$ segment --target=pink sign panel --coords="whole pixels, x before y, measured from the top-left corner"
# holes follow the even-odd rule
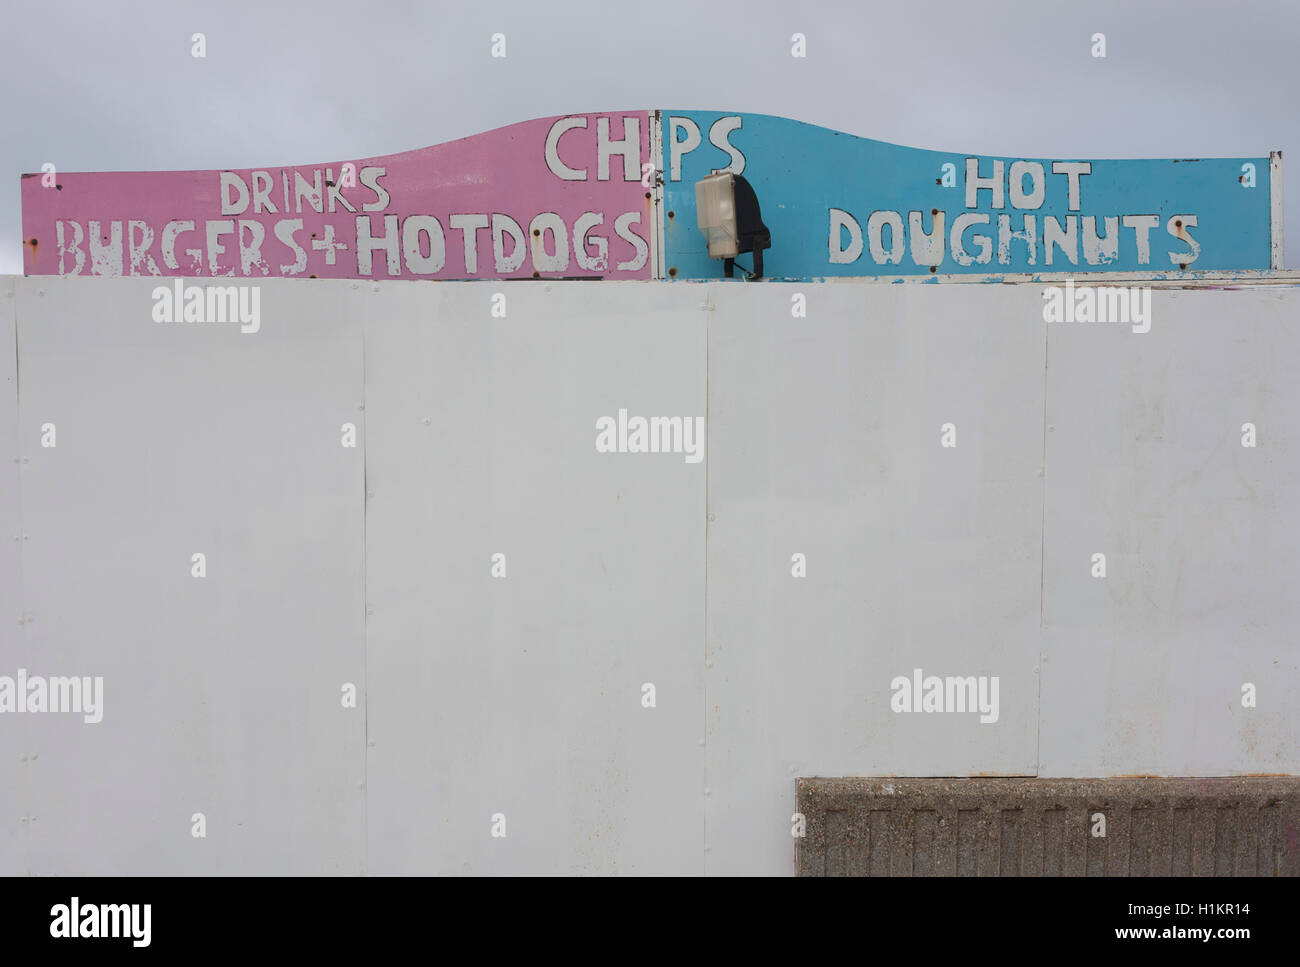
[[[648,111],[583,114],[527,121],[445,144],[388,156],[316,165],[222,171],[34,174],[21,178],[25,274],[46,275],[456,279],[547,278],[647,279],[651,277],[651,149]]]

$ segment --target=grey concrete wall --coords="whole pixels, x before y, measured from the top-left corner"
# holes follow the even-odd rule
[[[151,280],[0,279],[0,441],[0,674],[104,675],[104,721],[54,714],[0,714],[0,872],[794,873],[795,777],[1300,773],[1294,599],[1296,511],[1284,488],[1297,469],[1290,362],[1300,348],[1300,291],[1156,291],[1152,329],[1043,323],[1040,285],[715,284],[262,282],[262,327],[151,322]],[[679,454],[596,453],[596,419],[623,408],[633,415],[707,416],[707,460],[691,465]],[[917,668],[926,675],[999,677],[999,718],[891,711],[891,681]],[[1241,423],[1258,425],[1259,447],[1240,447]],[[1092,553],[1107,554],[1107,577],[1090,576]],[[207,577],[191,577],[192,553],[207,554]],[[941,424],[954,423],[957,447],[940,447]],[[45,422],[57,424],[57,447],[40,446]],[[791,317],[792,294],[807,297],[807,318]],[[357,686],[358,708],[342,707],[344,683]],[[1241,707],[1245,682],[1257,686],[1257,707]],[[190,835],[195,812],[206,814],[207,837]],[[359,445],[341,446],[341,424],[351,422]],[[492,315],[494,292],[507,295],[505,318]],[[792,577],[793,554],[806,556],[806,577]]]
[[[997,779],[799,779],[798,807],[807,820],[807,834],[798,841],[798,869],[801,876],[1099,876],[1300,877],[1300,778],[1254,777],[1247,778]]]

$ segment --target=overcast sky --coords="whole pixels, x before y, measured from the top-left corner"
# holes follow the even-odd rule
[[[1287,265],[1300,265],[1300,194],[1293,167],[1300,162],[1300,3],[1295,0],[1024,0],[867,0],[643,0],[546,0],[301,3],[73,0],[51,5],[10,1],[0,17],[0,61],[4,66],[0,165],[9,180],[0,200],[0,273],[21,273],[19,175],[52,161],[59,171],[214,169],[306,164],[420,148],[535,117],[621,109],[711,109],[779,115],[907,146],[988,155],[1089,159],[1287,155]],[[507,58],[490,57],[490,37],[498,31],[507,35]],[[191,58],[191,36],[200,31],[208,38],[206,59]],[[807,35],[807,59],[789,56],[794,31]],[[1108,57],[1092,58],[1090,37],[1106,35]]]

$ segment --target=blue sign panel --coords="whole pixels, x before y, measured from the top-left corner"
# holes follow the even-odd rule
[[[677,279],[714,279],[722,277],[721,261],[708,257],[706,239],[697,224],[695,184],[713,172],[730,171],[745,178],[754,190],[771,240],[763,256],[764,277],[802,281],[828,277],[969,274],[1140,272],[1267,270],[1272,258],[1270,158],[1147,160],[1028,159],[957,154],[898,146],[773,116],[699,111],[663,111],[662,154],[664,196],[664,275]],[[749,268],[748,256],[740,255],[737,265]]]

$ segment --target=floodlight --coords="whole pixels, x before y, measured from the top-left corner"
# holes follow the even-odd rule
[[[763,223],[756,194],[746,178],[729,172],[721,172],[707,176],[696,183],[697,224],[707,239],[709,257],[724,259],[724,277],[732,278],[735,255],[746,252],[753,252],[754,270],[747,275],[751,280],[762,277],[762,250],[771,246],[771,233]]]

